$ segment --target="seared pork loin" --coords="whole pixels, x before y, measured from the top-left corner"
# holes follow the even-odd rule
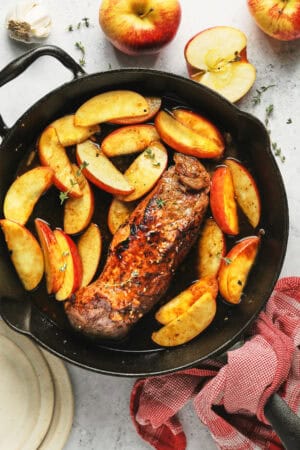
[[[168,288],[174,272],[190,250],[198,236],[202,221],[208,206],[208,195],[210,187],[210,178],[204,167],[196,158],[177,153],[173,156],[175,164],[166,171],[150,194],[140,202],[126,223],[120,227],[113,237],[109,250],[106,264],[99,278],[89,286],[81,288],[65,303],[66,313],[73,327],[87,335],[100,338],[117,339],[125,337],[132,326],[160,300]]]

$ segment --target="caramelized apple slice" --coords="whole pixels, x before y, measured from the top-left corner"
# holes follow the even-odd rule
[[[36,167],[26,172],[17,178],[11,185],[5,196],[3,208],[5,218],[9,219],[24,225],[28,220],[32,212],[34,207],[39,199],[50,187],[52,183],[54,172],[50,167]]]
[[[252,236],[243,239],[234,245],[222,261],[218,277],[220,293],[224,299],[230,303],[237,304],[240,302],[242,294],[246,284],[249,273],[255,261],[258,251],[261,238],[256,236]]]
[[[106,92],[93,97],[84,103],[75,113],[75,125],[84,126],[89,126],[116,119],[127,118],[131,118],[145,115],[149,113],[149,107],[145,98],[136,92],[128,90],[117,90]]]
[[[54,127],[57,133],[59,141],[64,147],[78,144],[86,140],[96,133],[100,133],[100,125],[95,125],[86,127],[76,126],[74,122],[75,115],[71,114],[62,117],[54,121],[50,126]]]
[[[163,100],[159,97],[148,97],[146,96],[145,98],[147,102],[149,107],[149,111],[148,114],[142,115],[144,116],[129,117],[121,119],[115,119],[110,121],[111,123],[123,125],[129,125],[147,122],[148,121],[154,117],[159,110],[161,106]]]
[[[79,253],[82,263],[82,279],[80,287],[87,286],[92,280],[98,268],[101,256],[102,248],[102,240],[101,233],[99,227],[95,223],[91,223],[87,229],[80,237],[77,245]]]
[[[216,314],[216,300],[208,291],[199,298],[182,314],[159,330],[152,333],[152,339],[156,344],[167,347],[180,345],[190,341],[206,329],[210,325]]]
[[[231,173],[229,168],[225,166],[218,166],[213,174],[212,179],[210,195],[210,204],[212,213],[215,220],[223,232],[232,235],[237,235],[239,232],[239,227],[237,210]]]
[[[248,219],[251,225],[255,228],[258,224],[260,220],[261,210],[261,204],[259,191],[257,187],[256,183],[254,179],[248,170],[239,162],[235,160],[231,159],[226,159],[225,163],[230,169],[232,177],[235,195],[237,201],[242,210]]]
[[[105,137],[101,144],[101,149],[108,157],[112,157],[140,152],[147,148],[153,141],[159,140],[159,136],[154,125],[132,125],[119,128]]]
[[[71,163],[66,153],[65,149],[60,142],[54,127],[48,126],[43,132],[40,138],[38,146],[38,153],[42,165],[47,166],[53,169],[54,173],[53,181],[58,189],[64,192],[68,192],[68,196],[73,197],[80,197],[82,194],[77,181],[74,177]]]
[[[121,172],[116,168],[97,145],[90,141],[85,141],[85,142],[77,145],[76,156],[79,165],[84,166],[83,171],[84,175],[93,183],[100,188],[113,194],[120,194],[125,195],[133,192],[134,188]]]
[[[207,276],[217,276],[222,260],[225,255],[226,251],[226,242],[224,234],[220,228],[217,224],[212,218],[208,218],[205,222],[198,242],[198,258],[197,271],[200,278]]]
[[[179,152],[194,156],[201,158],[219,158],[222,154],[224,149],[224,145],[217,142],[200,133],[197,132],[182,123],[170,114],[164,111],[160,111],[155,118],[155,126],[162,140],[172,148]]]
[[[112,201],[108,213],[108,227],[111,233],[114,234],[122,224],[126,222],[131,213],[134,209],[136,205],[136,202],[131,203],[122,201],[115,197]]]
[[[29,230],[22,225],[7,219],[1,219],[0,223],[10,255],[12,262],[21,281],[25,289],[29,291],[35,289],[42,279],[44,272],[44,260],[42,251],[36,239]]]
[[[121,201],[130,202],[139,199],[152,189],[161,176],[167,166],[168,158],[167,150],[165,148],[160,142],[152,142],[148,148],[136,158],[126,171],[124,175],[130,184],[134,187],[134,191],[126,196],[122,196]]]

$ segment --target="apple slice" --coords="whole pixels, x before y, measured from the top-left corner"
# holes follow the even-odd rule
[[[112,163],[104,154],[98,146],[89,140],[77,145],[76,155],[77,161],[80,166],[84,165],[83,173],[90,181],[100,188],[115,195],[120,194],[125,195],[133,192],[134,188],[125,177]]]
[[[49,189],[52,184],[54,172],[50,167],[41,167],[39,166],[26,172],[17,178],[11,185],[6,194],[3,206],[4,217],[24,225],[28,220],[32,212],[34,207],[41,196]]]
[[[259,191],[257,187],[256,183],[253,177],[247,169],[241,163],[236,160],[230,158],[225,160],[225,163],[230,169],[232,177],[236,200],[252,226],[255,228],[259,224],[261,213],[261,203]]]
[[[173,116],[181,123],[191,129],[200,134],[213,141],[220,147],[220,151],[223,152],[225,147],[224,139],[218,128],[210,121],[204,117],[190,110],[179,108],[172,111]]]
[[[135,209],[136,203],[124,202],[115,197],[112,201],[108,213],[108,227],[111,233],[111,234],[115,234],[119,227],[126,222],[133,210]]]
[[[124,175],[129,183],[134,187],[134,191],[126,196],[122,196],[121,201],[130,202],[139,199],[152,189],[163,173],[167,166],[168,158],[168,154],[166,148],[159,142],[152,142],[146,150],[137,157],[125,172]]]
[[[224,234],[220,228],[217,224],[212,218],[208,218],[205,222],[198,242],[198,263],[197,268],[198,274],[200,278],[207,276],[217,276],[222,260],[226,253],[226,242]]]
[[[115,119],[110,121],[111,123],[123,125],[130,125],[147,122],[148,121],[154,117],[161,107],[162,101],[163,100],[159,97],[148,97],[146,96],[145,98],[147,102],[149,107],[149,113],[141,116],[131,117],[119,119]]]
[[[167,324],[171,322],[187,311],[190,306],[199,298],[204,294],[208,292],[212,295],[213,299],[217,297],[218,289],[218,285],[216,277],[212,276],[213,277],[204,277],[194,283],[165,304],[156,312],[155,316],[156,320],[162,324]]]
[[[220,228],[223,232],[232,235],[237,235],[239,232],[238,216],[233,184],[231,173],[229,168],[225,166],[218,166],[214,172],[212,178],[210,194],[210,205],[213,217]]]
[[[246,284],[249,273],[255,261],[258,251],[261,238],[256,236],[251,236],[241,240],[233,246],[222,261],[218,277],[220,293],[225,300],[233,304],[237,304],[240,302],[242,294]]]
[[[152,333],[152,339],[156,344],[167,347],[180,345],[190,341],[206,329],[210,325],[216,314],[216,300],[209,291],[199,298],[182,314],[159,330]]]
[[[208,138],[207,136],[197,132],[188,126],[185,125],[178,120],[173,116],[165,111],[161,111],[156,115],[155,122],[156,129],[162,140],[172,148],[179,152],[194,156],[201,158],[218,158],[223,155],[224,145],[220,145],[214,140]]]
[[[48,294],[56,293],[62,285],[64,277],[64,265],[62,253],[58,244],[55,236],[48,223],[41,219],[37,218],[35,221],[35,225],[44,256],[45,269],[46,281],[46,286]]]
[[[89,126],[116,119],[142,116],[149,113],[149,106],[145,98],[136,92],[128,90],[117,90],[106,92],[93,97],[85,102],[84,104],[79,107],[75,114],[75,126]]]
[[[86,179],[81,170],[74,163],[73,167],[73,171],[74,175],[78,181],[82,194],[81,198],[68,198],[65,203],[64,208],[63,228],[66,234],[76,234],[84,230],[89,224],[92,218],[94,211],[94,195],[91,187],[89,183]]]
[[[248,62],[246,53],[247,41],[246,35],[238,29],[226,26],[217,26],[204,30],[197,34],[189,40],[185,47],[184,54],[186,60],[188,72],[192,79],[216,91],[234,103],[248,92],[254,83],[256,78],[256,71],[253,65]]]
[[[53,233],[55,237],[59,247],[63,260],[63,264],[61,268],[62,273],[64,274],[62,283],[59,289],[56,291],[55,296],[56,300],[61,301],[65,300],[68,298],[80,287],[82,279],[82,264],[80,256],[75,243],[65,232],[60,229],[55,229]]]
[[[7,219],[1,219],[0,223],[10,255],[12,262],[21,281],[25,289],[29,291],[35,289],[42,279],[44,272],[44,260],[42,251],[36,239],[28,229],[22,225]]]
[[[59,141],[64,147],[78,144],[86,140],[96,133],[100,132],[100,125],[87,126],[89,127],[76,126],[74,122],[74,114],[70,114],[62,117],[52,122],[50,126],[54,127],[58,136]]]
[[[143,124],[141,125],[131,125],[122,127],[115,130],[105,137],[101,144],[101,149],[108,157],[112,157],[140,152],[149,146],[151,142],[159,140],[159,136],[154,125]]]
[[[87,286],[92,280],[96,272],[99,265],[100,260],[102,251],[102,238],[101,233],[99,227],[95,223],[91,223],[87,229],[80,237],[77,244],[79,254],[81,258],[82,264],[82,279],[80,287]]]
[[[67,192],[69,197],[80,197],[82,194],[77,181],[74,177],[71,163],[66,153],[65,149],[60,142],[54,127],[49,126],[43,131],[38,144],[38,152],[41,164],[48,167],[52,168],[54,172],[53,182],[58,189],[64,192]]]

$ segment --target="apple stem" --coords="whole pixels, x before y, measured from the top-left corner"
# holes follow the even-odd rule
[[[152,9],[151,7],[149,10],[144,13],[143,13],[138,16],[142,19],[146,17],[154,11],[153,7]]]

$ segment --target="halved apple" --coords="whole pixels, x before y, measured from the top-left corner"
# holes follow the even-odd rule
[[[125,195],[133,192],[134,188],[125,177],[112,163],[104,154],[98,146],[89,140],[77,145],[76,155],[77,161],[80,166],[84,165],[83,172],[87,179],[89,180],[97,186],[102,189],[113,194],[120,194]]]
[[[217,167],[212,176],[210,195],[210,205],[213,217],[220,228],[223,232],[232,235],[237,235],[239,232],[238,216],[233,184],[231,173],[229,167],[224,166]]]
[[[230,158],[225,160],[225,163],[230,169],[232,177],[236,200],[252,226],[256,228],[260,220],[261,210],[261,203],[259,191],[255,181],[253,177],[245,166],[238,161]]]
[[[194,283],[165,304],[159,308],[155,315],[156,320],[162,324],[167,324],[171,322],[187,311],[190,306],[205,293],[209,292],[213,298],[217,298],[218,289],[218,285],[216,277],[212,276],[208,276],[202,278]]]
[[[209,291],[199,298],[182,314],[157,331],[152,333],[152,339],[156,344],[167,347],[180,345],[190,341],[206,329],[210,325],[214,318],[216,313],[216,301]]]
[[[23,225],[27,222],[32,212],[34,207],[41,196],[49,189],[52,184],[54,172],[52,168],[39,166],[26,172],[17,178],[10,186],[4,199],[3,210],[5,218],[15,221]]]
[[[141,125],[129,125],[116,129],[105,137],[101,144],[102,151],[109,157],[115,157],[115,156],[131,154],[143,151],[146,148],[151,144],[151,142],[159,140],[159,136],[154,125],[143,124]]]
[[[64,210],[63,227],[64,231],[68,234],[76,234],[84,230],[89,224],[92,218],[94,211],[94,195],[91,187],[89,183],[86,179],[81,170],[74,163],[73,168],[73,172],[78,181],[82,194],[81,198],[68,198],[64,205]]]
[[[35,225],[44,256],[45,270],[46,282],[46,286],[48,294],[56,293],[60,288],[63,282],[64,276],[64,265],[63,256],[55,236],[48,223],[38,217],[35,221]]]
[[[258,251],[261,239],[260,237],[255,236],[252,236],[244,238],[234,245],[222,261],[218,277],[220,293],[225,300],[233,304],[237,304],[241,301],[241,297],[246,284],[249,273],[255,261]]]
[[[93,97],[85,102],[84,104],[79,107],[75,114],[75,126],[89,126],[116,119],[137,117],[145,115],[149,113],[149,106],[147,100],[141,95],[136,92],[129,90],[117,90],[113,91],[108,91]]]
[[[8,219],[1,219],[0,223],[10,255],[12,262],[21,281],[25,289],[30,291],[36,288],[42,279],[44,272],[44,260],[42,251],[38,242],[31,232],[24,226]]]
[[[80,237],[77,244],[79,254],[81,258],[82,264],[82,279],[80,287],[87,286],[92,280],[97,270],[101,258],[102,248],[102,238],[100,230],[97,224],[91,223],[87,229]]]
[[[159,142],[152,142],[146,150],[137,157],[125,172],[124,175],[127,180],[134,189],[132,193],[121,197],[121,201],[130,202],[139,199],[152,189],[163,173],[166,168],[168,160],[168,154],[166,148]]]
[[[147,102],[149,107],[149,111],[148,114],[142,115],[142,116],[130,117],[119,119],[115,119],[110,121],[111,123],[123,125],[129,125],[147,122],[148,121],[153,118],[160,108],[162,103],[162,99],[159,97],[149,97],[145,96],[145,98]]]
[[[100,125],[87,126],[89,127],[76,126],[74,122],[74,114],[70,114],[62,117],[58,119],[51,123],[51,126],[54,127],[57,133],[59,141],[64,147],[78,144],[86,140],[96,133],[100,132]]]
[[[59,141],[58,136],[54,127],[50,126],[42,132],[38,145],[38,152],[40,161],[42,165],[52,168],[54,172],[53,182],[60,191],[67,192],[69,197],[80,197],[82,193],[77,181],[74,177],[71,163],[66,153],[65,149]]]
[[[201,158],[218,158],[223,155],[224,147],[223,143],[216,142],[205,135],[196,131],[188,126],[182,123],[174,116],[162,110],[156,115],[155,122],[156,129],[162,140],[172,148],[179,152],[194,156]]]
[[[197,271],[200,278],[207,276],[217,276],[222,260],[226,253],[226,242],[224,234],[220,228],[217,224],[214,219],[209,218],[205,221],[198,243],[198,258]]]
[[[55,229],[53,233],[57,241],[63,260],[63,264],[60,270],[64,273],[63,281],[59,289],[56,291],[55,296],[56,300],[61,301],[65,300],[68,298],[80,287],[82,279],[82,264],[80,256],[76,245],[72,239],[65,232],[60,229]]]
[[[248,62],[246,53],[247,41],[247,37],[241,30],[227,26],[217,26],[202,31],[191,38],[186,45],[184,51],[188,72],[192,79],[216,91],[234,103],[248,92],[254,83],[256,78],[256,71],[253,65]]]
[[[122,224],[126,222],[131,213],[134,209],[137,203],[124,202],[115,197],[112,201],[108,213],[108,227],[111,233],[112,234],[116,234],[115,233]]]

